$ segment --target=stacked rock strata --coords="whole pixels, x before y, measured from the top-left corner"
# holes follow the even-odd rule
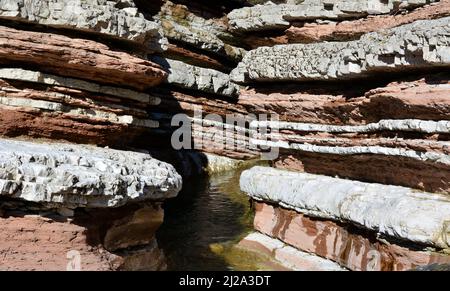
[[[174,135],[178,141],[183,139],[173,132],[179,128],[179,122],[170,123],[176,114],[184,114],[186,118],[181,118],[185,127],[190,125],[189,134],[184,136],[184,141],[183,149],[190,149],[206,153],[206,157],[194,157],[192,152],[188,151],[183,154],[184,159],[192,160],[191,164],[204,164],[207,159],[220,163],[219,168],[227,164],[232,168],[242,160],[258,157],[258,152],[249,148],[249,140],[247,112],[238,102],[240,86],[233,82],[229,74],[247,52],[240,45],[240,39],[231,33],[228,29],[226,14],[238,1],[229,1],[207,4],[200,1],[165,1],[158,13],[154,15],[154,19],[161,25],[163,34],[168,40],[168,49],[153,60],[163,66],[169,74],[165,85],[152,90],[152,95],[161,99],[161,103],[156,110],[152,111],[152,117],[160,122],[160,127],[153,130],[153,135],[158,137],[152,146],[165,148],[172,143],[171,139]],[[236,122],[227,122],[227,116],[231,116]],[[231,135],[224,134],[226,129]]]
[[[0,270],[162,270],[167,265],[155,239],[155,232],[163,220],[162,202],[166,199],[176,196],[181,187],[181,178],[173,166],[157,160],[145,153],[107,149],[112,146],[125,149],[143,138],[150,139],[149,132],[159,124],[151,119],[147,111],[162,100],[149,94],[148,89],[165,81],[168,75],[161,66],[149,60],[146,56],[165,50],[167,43],[158,23],[147,19],[137,9],[132,1],[74,1],[58,0],[26,1],[0,0],[0,133],[2,137],[0,145]]]
[[[254,227],[260,234],[246,238],[241,244],[251,248],[273,250],[273,245],[262,234],[298,250],[333,262],[348,270],[406,270],[425,265],[449,263],[450,175],[449,135],[450,131],[450,83],[447,71],[450,66],[450,32],[449,1],[305,1],[299,5],[273,4],[243,8],[233,11],[228,15],[231,28],[244,34],[251,31],[270,31],[271,37],[254,34],[255,46],[231,74],[233,81],[249,87],[241,92],[239,103],[252,113],[278,113],[279,121],[253,121],[277,130],[270,134],[270,139],[259,140],[256,136],[253,142],[280,148],[280,156],[272,162],[273,169],[254,167],[241,175],[241,187],[254,201],[256,212]],[[275,251],[271,255],[299,269],[308,269],[311,263],[306,259],[289,261]]]
[[[163,219],[162,202],[178,193],[182,180],[173,167],[154,158],[171,162],[186,176],[206,167],[210,173],[243,166],[242,160],[257,159],[265,148],[280,149],[271,169],[254,168],[242,175],[241,187],[254,200],[256,232],[239,243],[242,247],[258,249],[291,269],[362,270],[404,270],[434,263],[450,263],[448,242],[450,175],[449,141],[450,133],[450,75],[450,0],[407,0],[284,0],[170,1],[90,0],[86,1],[58,0],[0,0],[0,136],[0,230],[0,269],[66,269],[68,261],[73,268],[80,253],[82,269],[163,269],[164,260],[153,235]],[[194,151],[178,150],[173,141],[178,141]],[[268,133],[257,129],[269,127]],[[266,121],[258,116],[270,115]],[[188,130],[179,130],[182,123]]]

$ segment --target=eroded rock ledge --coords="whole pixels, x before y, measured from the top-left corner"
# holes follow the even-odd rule
[[[178,5],[166,0],[166,3],[162,6],[160,12],[156,17],[157,21],[161,24],[164,35],[170,40],[184,43],[188,46],[194,47],[235,62],[239,62],[242,58],[246,51],[244,49],[229,43],[229,40],[233,40],[234,36],[228,31],[224,19],[206,19],[196,15],[183,5]]]
[[[261,233],[255,232],[246,236],[237,246],[252,251],[257,251],[259,255],[265,255],[270,258],[271,258],[280,263],[284,266],[296,271],[345,271],[346,269],[333,262],[310,253],[303,252],[282,242],[282,241],[275,239]]]
[[[126,84],[126,86],[140,90],[154,86],[162,82],[167,76],[160,66],[149,61],[144,60],[123,52],[116,51],[103,44],[88,40],[71,38],[57,34],[23,31],[6,27],[0,27],[0,48],[1,64],[12,62],[16,65],[21,64],[27,66],[32,66],[44,68],[46,72],[68,77],[95,81],[107,84]]]
[[[262,47],[248,52],[243,60],[231,74],[232,78],[235,82],[266,81],[293,81],[347,79],[365,76],[377,72],[397,72],[407,69],[414,69],[449,65],[449,28],[450,17],[433,20],[424,20],[383,31],[365,34],[359,40],[347,42],[326,42],[310,44],[300,44],[282,45],[271,47]]]
[[[434,264],[448,264],[450,259],[446,254],[423,250],[416,248],[398,245],[395,241],[390,241],[373,232],[365,231],[350,225],[332,221],[316,219],[284,208],[263,203],[255,202],[256,214],[254,224],[255,229],[271,237],[277,238],[299,250],[317,255],[323,259],[331,260],[351,270],[364,271],[399,271],[410,270],[416,267]]]
[[[317,0],[305,0],[298,4],[285,4],[275,5],[271,3],[238,9],[234,10],[228,14],[229,22],[232,29],[238,31],[253,31],[288,28],[292,21],[300,21],[321,19],[332,20],[342,20],[361,17],[365,17],[369,15],[385,14],[398,11],[400,4],[402,9],[409,9],[437,1],[431,0],[408,1],[394,0],[385,1],[377,0],[329,0],[325,1]]]
[[[250,170],[244,171],[241,177],[241,189],[254,199],[274,203],[284,207],[310,216],[338,221],[354,223],[365,228],[390,236],[444,249],[449,248],[450,244],[447,238],[448,234],[448,219],[450,215],[450,201],[448,197],[439,194],[423,193],[402,187],[396,186],[366,183],[304,173],[298,173],[263,167],[255,167]]]
[[[25,0],[0,0],[0,18],[17,21],[23,21],[47,25],[59,28],[68,28],[78,30],[89,31],[109,35],[114,37],[126,39],[144,44],[150,49],[157,51],[161,51],[168,41],[162,37],[161,30],[157,23],[147,20],[138,10],[133,1],[122,0],[112,1],[93,0],[83,1],[57,0],[23,1]]]
[[[407,188],[397,186],[365,183],[304,173],[293,172],[263,167],[255,167],[242,173],[240,184],[242,190],[253,199],[256,212],[254,227],[258,231],[291,246],[296,250],[310,253],[335,262],[342,266],[351,270],[408,270],[416,267],[435,263],[442,264],[449,264],[448,220],[450,216],[450,201],[447,196],[417,191]],[[254,244],[249,246],[254,249],[258,249],[258,244]],[[266,238],[259,243],[263,245]],[[245,238],[242,243],[247,243]]]
[[[164,256],[155,239],[155,232],[163,221],[163,212],[161,205],[165,199],[175,197],[181,188],[181,178],[172,166],[157,160],[147,154],[81,145],[6,140],[0,139],[0,229],[3,235],[0,239],[1,268],[8,270],[65,270],[69,267],[84,270],[162,270],[166,268]]]
[[[80,207],[99,208],[123,206],[128,203],[147,200],[160,201],[175,196],[181,188],[181,178],[172,166],[154,159],[147,154],[114,150],[90,146],[61,144],[35,143],[0,139],[1,170],[0,191],[2,196],[40,203],[55,207],[75,208]]]

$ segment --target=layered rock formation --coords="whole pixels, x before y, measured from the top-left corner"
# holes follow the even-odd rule
[[[181,188],[181,177],[171,165],[157,160],[147,153],[132,151],[130,147],[139,143],[159,123],[150,118],[147,109],[160,104],[160,99],[149,94],[148,89],[165,81],[168,77],[162,66],[152,62],[145,55],[164,50],[167,43],[158,24],[145,18],[130,1],[1,1],[0,53],[2,57],[0,72],[0,135],[18,140],[0,139],[0,270],[160,270],[166,267],[164,256],[155,238],[155,233],[164,217],[161,205],[165,199],[175,197]],[[118,147],[127,151],[114,150],[107,147]]]
[[[251,143],[279,148],[280,154],[271,164],[278,169],[254,168],[243,173],[240,187],[254,202],[256,213],[254,224],[256,230],[294,248],[332,261],[349,270],[407,270],[429,264],[449,264],[447,235],[450,213],[448,196],[450,179],[449,164],[449,77],[445,72],[449,65],[448,14],[448,1],[426,2],[396,1],[305,1],[301,4],[269,4],[239,9],[229,14],[231,28],[244,34],[250,31],[268,31],[248,38],[253,48],[231,74],[232,80],[248,87],[240,95],[239,102],[248,112],[278,114],[278,121],[253,120],[251,128],[266,127],[273,129],[268,133],[255,133],[251,138]],[[265,238],[259,237],[259,245],[269,244]]]
[[[156,159],[172,163],[185,177],[205,171],[212,173],[236,168],[271,151],[272,169],[255,168],[243,174],[240,187],[250,195],[256,210],[255,232],[241,242],[241,247],[258,250],[292,270],[406,270],[423,265],[449,263],[448,223],[450,219],[448,195],[450,191],[450,89],[448,70],[450,63],[450,9],[448,0],[381,1],[297,0],[263,1],[256,0],[210,1],[132,1],[0,0],[0,227],[4,235],[0,238],[0,269],[63,269],[77,265],[80,257],[82,270],[164,269],[164,258],[153,235],[163,219],[162,202],[177,195],[182,179],[170,165]]]

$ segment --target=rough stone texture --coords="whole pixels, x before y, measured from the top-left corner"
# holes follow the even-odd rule
[[[168,49],[164,54],[165,58],[176,60],[180,60],[186,63],[194,66],[207,68],[224,72],[230,72],[232,69],[229,63],[224,63],[224,62],[210,56],[206,55],[201,52],[195,52],[186,48],[172,44],[169,44]]]
[[[155,59],[155,61],[161,64],[168,70],[169,74],[167,81],[170,84],[178,87],[226,96],[231,97],[236,97],[239,91],[239,86],[232,82],[229,75],[215,70],[193,66],[176,60],[164,59]]]
[[[260,154],[258,149],[254,147],[250,147],[250,140],[247,129],[238,126],[226,128],[230,125],[220,122],[211,122],[205,121],[203,124],[201,120],[193,120],[188,118],[184,124],[191,120],[192,131],[183,136],[189,141],[184,149],[193,149],[208,153],[224,156],[233,159],[242,160],[246,160],[258,158]],[[176,131],[170,126],[160,121],[160,128],[150,130],[151,134],[155,136],[151,145],[155,147],[163,147],[171,142],[172,136],[176,141],[180,141],[181,131]],[[152,117],[159,120],[156,116]]]
[[[403,9],[417,7],[432,2],[436,2],[433,0],[414,0],[410,1],[392,0],[385,1],[379,0],[306,0],[299,4],[288,4],[274,5],[272,2],[265,5],[258,5],[234,10],[228,14],[230,26],[233,30],[242,31],[254,31],[287,28],[292,21],[300,21],[320,19],[327,19],[340,20],[348,18],[364,17],[370,14],[386,14],[398,10],[400,3]]]
[[[387,155],[393,158],[396,156],[403,156],[411,159],[442,163],[443,165],[448,164],[445,155],[450,154],[449,141],[424,140],[420,139],[390,138],[386,138],[375,135],[371,138],[367,138],[356,135],[344,134],[347,136],[329,134],[324,137],[319,134],[315,134],[311,133],[306,136],[301,134],[284,133],[278,134],[270,134],[269,137],[283,142],[279,144],[288,149],[295,149],[313,152],[331,153],[335,152],[342,155],[359,154],[376,154]],[[259,138],[259,136],[264,137],[263,135],[255,135],[254,138]],[[336,150],[329,149],[328,147],[336,147]],[[308,144],[315,147],[306,147],[305,144]],[[392,149],[400,149],[405,152],[402,152]],[[416,151],[419,153],[412,153],[409,151]],[[256,141],[258,144],[262,141]],[[359,152],[355,151],[359,148]]]
[[[254,224],[256,230],[278,239],[302,251],[315,254],[324,258],[330,259],[351,270],[360,271],[394,271],[409,270],[421,266],[450,263],[450,255],[428,251],[424,251],[417,247],[409,248],[387,241],[373,232],[362,231],[357,228],[339,223],[312,218],[293,211],[257,202],[255,206],[256,212]]]
[[[150,49],[161,51],[167,41],[161,35],[160,27],[157,23],[147,20],[144,17],[136,8],[133,1],[123,0],[110,1],[102,0],[89,0],[85,1],[75,0],[41,0],[37,1],[17,0],[0,0],[0,18],[18,21],[24,21],[46,25],[61,28],[67,28],[95,32],[110,35],[114,37],[126,39],[141,43],[147,45]]]
[[[310,173],[345,178],[367,182],[387,184],[388,185],[399,185],[414,188],[423,191],[450,194],[450,170],[448,165],[432,162],[428,162],[412,159],[392,156],[369,154],[341,155],[324,154],[280,149],[280,156],[275,160],[274,165],[277,168]]]
[[[412,69],[442,66],[449,66],[450,60],[449,45],[450,17],[433,20],[425,20],[383,31],[365,34],[359,40],[346,42],[328,42],[313,44],[300,44],[282,45],[271,47],[262,47],[247,53],[243,60],[231,75],[234,82],[259,81],[292,81],[346,79],[364,76],[372,73],[401,71],[407,69]]]
[[[450,166],[450,156],[447,154],[434,151],[427,151],[421,152],[414,150],[410,150],[403,148],[394,148],[377,145],[351,146],[339,146],[335,143],[330,145],[318,145],[306,143],[291,143],[284,141],[279,141],[275,142],[269,141],[252,140],[253,143],[258,145],[275,147],[313,153],[339,155],[363,155],[367,154],[372,155],[382,155],[392,157],[398,157],[411,159],[423,162],[429,162],[441,164],[446,166]],[[443,147],[448,147],[448,143],[446,143]]]
[[[71,252],[78,252],[81,257],[80,266],[82,271],[97,270],[161,270],[166,268],[164,257],[154,237],[155,230],[162,222],[162,209],[158,206],[142,207],[135,206],[111,210],[84,212],[77,211],[74,218],[69,218],[48,213],[43,215],[31,214],[14,210],[6,210],[4,214],[0,219],[0,230],[2,234],[0,238],[0,270],[42,270],[65,271],[75,261],[71,259]]]
[[[162,27],[164,35],[171,40],[182,42],[194,47],[223,56],[231,60],[238,62],[241,60],[246,51],[243,49],[227,43],[223,40],[227,40],[233,39],[233,35],[229,33],[223,20],[219,19],[205,19],[194,14],[184,5],[176,5],[168,0],[163,6],[159,14],[156,18],[160,23]]]
[[[138,58],[126,53],[111,50],[108,46],[89,40],[71,38],[64,36],[46,33],[23,31],[5,27],[0,27],[0,53],[1,59],[0,64],[12,63],[16,66],[21,65],[38,67],[45,72],[72,78],[76,78],[114,85],[120,84],[141,90],[161,83],[167,76],[161,67],[149,61]]]
[[[108,146],[116,145],[125,146],[136,142],[148,129],[157,127],[158,123],[149,119],[145,110],[146,104],[128,99],[124,99],[109,95],[98,94],[76,89],[72,87],[86,87],[93,90],[106,87],[98,86],[90,87],[91,83],[82,81],[76,82],[67,79],[41,74],[37,72],[27,72],[19,77],[30,75],[36,78],[39,83],[0,79],[0,135],[12,137],[20,136],[57,139],[81,143],[85,143]],[[110,88],[114,90],[103,90],[107,92],[118,93],[126,90]],[[155,99],[140,98],[141,94],[128,96],[133,97],[138,97],[144,101],[149,101]],[[11,72],[11,69],[0,69],[0,75],[6,72]],[[9,79],[18,76],[13,74],[5,74]],[[54,85],[40,84],[46,82],[56,84]],[[60,84],[66,85],[73,88],[64,87]],[[142,94],[144,98],[146,94]]]
[[[246,111],[256,113],[271,113],[278,114],[280,120],[285,121],[322,124],[349,125],[357,125],[377,122],[383,119],[411,119],[434,120],[450,120],[450,101],[448,97],[448,91],[450,87],[449,78],[444,76],[439,77],[431,75],[410,80],[400,80],[381,85],[376,88],[359,88],[354,83],[350,86],[342,85],[300,85],[292,87],[278,85],[268,89],[254,89],[241,92],[238,103],[244,106]]]
[[[392,15],[381,15],[362,19],[339,22],[339,23],[320,24],[316,23],[308,23],[301,27],[292,26],[284,32],[287,36],[283,42],[290,43],[306,43],[323,41],[342,40],[346,40],[355,39],[365,33],[387,29],[410,23],[417,20],[434,19],[444,17],[450,15],[450,1],[446,0],[442,0],[432,5],[427,5],[422,8],[418,8],[406,14],[401,13]]]
[[[181,92],[175,88],[170,88],[169,90],[160,88],[156,88],[151,90],[151,95],[160,99],[161,99],[161,103],[158,107],[163,113],[184,113],[193,117],[196,110],[202,110],[204,114],[217,114],[224,117],[228,114],[244,118],[250,111],[240,104],[242,94],[239,95],[239,98],[216,98],[209,94],[197,91],[195,92],[187,92],[185,91]]]
[[[62,86],[68,88],[84,90],[89,92],[110,95],[140,102],[151,105],[160,105],[161,100],[148,94],[118,87],[106,86],[78,79],[68,78],[43,73],[36,71],[27,70],[16,68],[0,68],[0,78],[21,81],[58,86]]]
[[[315,256],[315,255],[302,252],[292,247],[287,245],[280,241],[263,234],[254,232],[248,235],[239,242],[238,246],[245,249],[263,254],[275,260],[284,266],[292,270],[301,271],[343,271],[346,270],[337,264],[328,260]]]
[[[118,207],[130,202],[135,202],[149,200],[161,200],[176,196],[181,187],[181,178],[172,166],[154,159],[146,154],[105,149],[88,146],[23,142],[7,140],[0,140],[0,158],[1,164],[0,171],[0,192],[1,196],[46,204],[50,207],[64,207],[68,208],[85,207],[93,208]]]
[[[242,173],[240,184],[242,190],[255,200],[266,201],[315,217],[353,223],[389,236],[394,237],[441,248],[449,248],[450,244],[448,240],[448,222],[450,218],[450,199],[443,195],[415,191],[411,189],[397,186],[365,183],[303,173],[298,173],[263,167],[255,167]]]
[[[338,125],[326,124],[304,123],[293,122],[265,121],[255,121],[251,124],[254,126],[267,126],[271,128],[291,130],[302,132],[317,132],[340,133],[368,133],[380,131],[404,131],[411,132],[428,133],[432,134],[437,133],[450,133],[450,121],[444,120],[434,121],[415,119],[384,119],[374,123],[370,123],[363,125]]]

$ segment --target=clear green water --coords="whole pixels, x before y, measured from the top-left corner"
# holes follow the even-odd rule
[[[258,258],[253,254],[232,247],[252,229],[253,216],[247,196],[239,190],[239,179],[241,171],[231,171],[208,177],[184,181],[184,188],[177,198],[165,202],[165,219],[164,223],[157,233],[159,244],[166,254],[169,270],[188,270],[192,271],[205,270],[251,270],[262,269],[256,265]]]

